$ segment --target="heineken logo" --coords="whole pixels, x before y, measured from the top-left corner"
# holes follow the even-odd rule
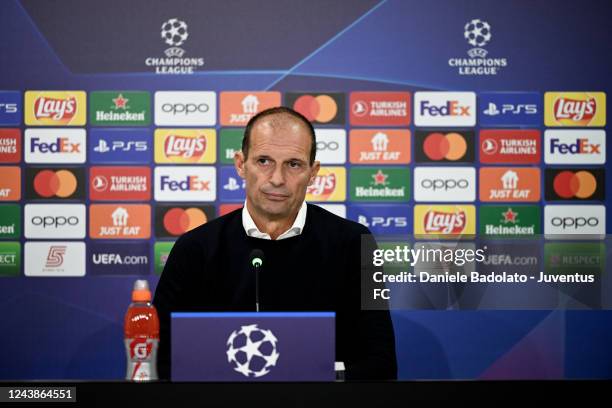
[[[351,167],[350,188],[351,199],[357,201],[409,201],[409,190],[410,174],[408,168],[396,167],[375,168],[369,167]]]
[[[540,233],[540,209],[536,206],[482,206],[480,209],[480,233],[484,235],[505,236],[526,236],[535,235]]]
[[[93,125],[116,126],[146,126],[150,124],[151,111],[150,102],[150,96],[148,92],[132,91],[120,91],[114,92],[102,91],[100,92],[91,92],[90,97],[90,121]]]

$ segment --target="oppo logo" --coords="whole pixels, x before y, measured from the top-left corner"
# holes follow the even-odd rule
[[[316,150],[319,151],[327,150],[331,151],[335,151],[339,149],[339,143],[334,141],[327,142],[321,141],[317,141],[316,146]]]
[[[36,216],[31,219],[32,225],[39,226],[44,228],[51,227],[55,228],[65,226],[75,226],[79,224],[79,218],[75,216]]]
[[[456,180],[452,179],[425,179],[421,181],[421,186],[426,189],[429,189],[434,191],[439,190],[446,190],[444,191],[455,189],[465,189],[469,187],[469,181],[466,179],[460,179]]]
[[[564,229],[572,228],[576,229],[587,226],[590,227],[595,227],[599,225],[599,218],[595,217],[553,217],[551,220],[551,224],[556,227],[561,227]]]
[[[166,103],[161,106],[162,112],[166,113],[170,113],[174,115],[181,114],[188,115],[194,113],[205,113],[209,111],[209,105],[206,103],[202,103],[198,104],[194,103]]]

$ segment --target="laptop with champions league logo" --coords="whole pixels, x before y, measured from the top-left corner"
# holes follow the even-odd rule
[[[334,381],[336,377],[335,370],[335,312],[238,312],[218,313],[171,313],[171,381]]]

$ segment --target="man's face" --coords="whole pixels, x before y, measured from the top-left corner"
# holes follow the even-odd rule
[[[239,175],[246,181],[246,193],[249,204],[255,211],[269,219],[281,219],[290,217],[295,215],[304,200],[307,186],[313,182],[319,169],[319,161],[310,166],[309,161],[311,142],[311,137],[307,128],[302,123],[288,115],[277,114],[269,116],[259,120],[251,130],[248,156],[246,160],[241,150],[235,154],[235,165]]]

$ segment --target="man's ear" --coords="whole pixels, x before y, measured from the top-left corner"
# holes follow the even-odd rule
[[[245,177],[245,164],[246,160],[242,151],[240,150],[239,150],[235,152],[234,157],[234,164],[237,172],[240,177],[244,179]]]
[[[308,185],[312,185],[314,182],[319,170],[320,170],[320,163],[319,161],[315,161],[312,166],[310,177]]]

